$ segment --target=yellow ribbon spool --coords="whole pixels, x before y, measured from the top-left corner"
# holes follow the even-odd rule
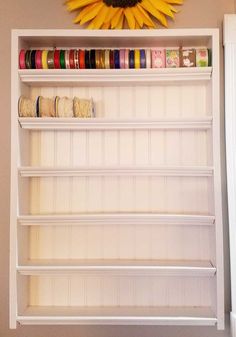
[[[134,56],[135,62],[135,67],[136,69],[140,68],[140,50],[139,49],[135,49],[134,54],[135,58]]]
[[[48,50],[43,50],[42,53],[42,68],[44,69],[48,69],[47,57],[48,55]]]

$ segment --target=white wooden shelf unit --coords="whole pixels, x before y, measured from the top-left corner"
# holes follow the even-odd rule
[[[221,330],[224,326],[223,263],[222,232],[219,116],[219,54],[218,31],[213,29],[182,29],[181,30],[99,31],[67,30],[15,30],[12,34],[12,133],[11,172],[11,245],[10,268],[10,326],[15,329],[17,322],[24,324],[105,324],[216,325]],[[212,66],[205,68],[101,70],[18,70],[18,56],[20,48],[152,48],[157,46],[172,47],[207,47],[212,49]],[[60,96],[93,98],[96,109],[96,117],[91,119],[55,118],[18,118],[18,100],[21,94],[34,98],[39,95],[47,97]]]

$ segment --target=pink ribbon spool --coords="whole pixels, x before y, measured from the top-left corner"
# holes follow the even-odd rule
[[[19,54],[19,65],[20,69],[26,69],[25,60],[25,50],[22,49]]]
[[[37,50],[35,55],[35,59],[36,69],[42,69],[42,50]]]

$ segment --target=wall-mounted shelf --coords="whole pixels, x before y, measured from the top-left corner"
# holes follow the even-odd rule
[[[48,260],[31,260],[25,265],[21,265],[17,267],[18,272],[23,275],[41,275],[43,274],[48,275],[52,274],[59,275],[68,275],[79,272],[88,273],[95,273],[94,276],[102,273],[107,273],[111,275],[144,275],[186,276],[206,276],[210,277],[215,275],[216,269],[210,261],[175,261],[135,260],[81,260]]]
[[[111,214],[95,214],[61,215],[24,215],[18,217],[19,224],[29,226],[46,225],[44,226],[55,225],[59,225],[70,224],[86,226],[93,225],[117,224],[122,225],[133,225],[137,224],[144,225],[166,225],[209,226],[213,225],[215,222],[215,217],[207,215],[193,215],[169,214],[141,213],[119,213],[115,214],[109,213]]]
[[[64,324],[68,325],[79,324],[84,324],[88,325],[92,324],[131,325],[204,325],[209,326],[217,324],[217,319],[211,309],[207,307],[186,307],[166,308],[168,307],[152,308],[135,307],[127,308],[79,308],[65,308],[43,307],[38,308],[34,307],[30,307],[16,319],[22,324],[33,325],[43,324],[47,325]]]
[[[212,117],[204,117],[200,119],[195,118],[189,119],[162,119],[158,120],[152,119],[142,119],[144,120],[134,119],[130,120],[98,118],[85,119],[69,118],[19,118],[19,123],[23,129],[38,130],[132,130],[161,129],[159,130],[167,129],[174,130],[178,129],[182,130],[194,129],[198,130],[211,129],[212,125]]]
[[[11,209],[10,328],[16,328],[17,323],[31,325],[109,324],[133,325],[217,325],[218,330],[224,328],[223,266],[219,116],[219,46],[218,31],[214,29],[179,29],[181,30],[125,31],[49,30],[15,30],[12,35],[12,44]],[[169,47],[209,48],[212,52],[212,66],[203,68],[142,69],[18,70],[18,57],[20,49],[71,48],[87,49],[143,48],[151,49],[158,46]],[[28,97],[74,97],[92,99],[95,107],[95,117],[86,119],[70,118],[18,118],[18,102],[21,95]]]
[[[86,167],[60,168],[52,167],[50,168],[26,167],[19,168],[19,173],[21,177],[80,177],[87,176],[91,177],[98,176],[172,176],[183,177],[181,176],[190,177],[212,177],[213,173],[213,167],[106,167],[91,167],[93,168]]]

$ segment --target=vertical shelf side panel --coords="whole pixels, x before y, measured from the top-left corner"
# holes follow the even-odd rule
[[[218,329],[224,329],[224,278],[223,243],[223,229],[222,206],[221,172],[221,163],[220,152],[221,146],[220,123],[220,88],[219,83],[220,79],[219,68],[219,32],[215,31],[212,35],[212,64],[213,68],[212,79],[212,103],[213,125],[213,155],[214,177],[214,203],[216,236],[216,265],[217,269],[216,280],[216,302],[217,324]]]
[[[225,66],[225,129],[226,137],[227,181],[228,204],[229,222],[230,257],[231,281],[231,333],[233,337],[236,337],[236,258],[236,247],[235,243],[236,233],[236,210],[235,206],[236,202],[236,178],[235,180],[236,165],[235,155],[236,143],[236,88],[236,14],[229,14],[224,16],[224,44]]]
[[[17,260],[17,226],[18,184],[18,174],[17,170],[18,158],[18,151],[19,145],[18,140],[18,131],[17,110],[16,112],[19,93],[18,66],[18,36],[16,31],[12,31],[11,58],[11,188],[10,211],[10,278],[9,276],[10,282],[9,292],[10,304],[10,328],[15,329],[17,324],[16,320],[17,314],[17,274],[16,270]]]

